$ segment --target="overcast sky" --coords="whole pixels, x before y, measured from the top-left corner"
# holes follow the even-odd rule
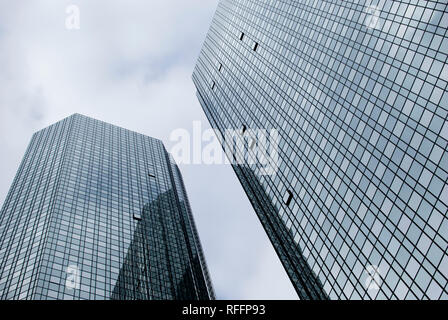
[[[163,140],[168,150],[174,145],[169,139],[172,130],[183,128],[192,131],[192,121],[200,120],[204,129],[210,126],[196,98],[191,76],[194,65],[217,4],[218,0],[74,0],[70,1],[40,0],[0,0],[0,149],[2,153],[0,160],[0,205],[3,203],[32,133],[74,113],[79,113]],[[217,297],[223,299],[297,299],[296,294],[231,167],[226,165],[181,165],[181,169],[207,260]],[[65,24],[67,16],[66,9],[69,4],[77,5],[80,10],[80,30],[67,30]]]

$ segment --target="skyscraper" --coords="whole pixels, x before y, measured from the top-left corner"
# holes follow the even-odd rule
[[[273,129],[278,131],[278,169],[272,174],[264,174],[243,162],[233,164],[235,171],[300,297],[306,299],[448,299],[448,154],[448,92],[447,38],[448,12],[446,1],[415,1],[221,0],[212,22],[193,74],[198,98],[211,124],[221,133],[219,137],[225,146],[225,130]]]
[[[75,114],[34,134],[0,213],[0,299],[154,299],[203,300],[214,299],[214,294],[186,193],[180,172],[160,141],[122,128],[80,115]]]

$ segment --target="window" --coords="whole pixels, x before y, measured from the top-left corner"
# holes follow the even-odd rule
[[[211,88],[213,91],[215,87],[215,83],[213,80],[211,87]]]
[[[139,213],[135,213],[134,212],[133,217],[134,220],[138,220],[138,221],[142,220],[141,214]]]
[[[220,63],[218,69],[219,72],[221,72],[222,68],[222,63]]]
[[[286,193],[283,198],[284,203],[285,203],[288,207],[291,202],[293,197],[293,193],[289,190],[287,190]]]
[[[258,43],[256,42],[255,42],[253,47],[253,51],[256,51],[258,47]]]
[[[242,31],[239,38],[241,41],[242,41],[245,35]]]
[[[243,125],[242,130],[243,135],[245,133],[247,129],[246,125]]]
[[[149,171],[148,176],[151,177],[155,178],[156,177],[151,171],[150,173]]]

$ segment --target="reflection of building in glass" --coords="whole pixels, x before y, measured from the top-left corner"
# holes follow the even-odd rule
[[[447,183],[448,165],[447,145],[448,141],[448,74],[447,1],[400,2],[396,1],[319,1],[221,0],[199,57],[193,76],[199,100],[211,124],[223,135],[226,129],[277,129],[280,135],[279,152],[279,170],[273,175],[258,175],[256,179],[233,166],[301,298],[312,299],[323,296],[313,292],[317,285],[306,280],[316,278],[322,283],[325,295],[332,299],[363,299],[378,298],[411,299],[415,298],[448,299],[448,187]],[[292,262],[291,257],[296,253],[304,259],[312,272],[303,272],[301,262]],[[281,218],[284,226],[272,224],[270,214]],[[279,230],[285,227],[290,230],[290,236]],[[297,244],[296,248],[288,245],[292,240]],[[264,191],[254,189],[258,184]]]
[[[0,299],[214,299],[214,294],[180,172],[167,153],[161,141],[93,119],[75,114],[36,133],[33,137],[2,209],[0,217]]]
[[[295,286],[296,290],[300,292],[300,296],[309,296],[315,299],[329,299],[324,291],[322,284],[309,267],[304,258],[301,249],[293,239],[293,233],[286,226],[281,219],[275,206],[269,200],[268,196],[265,191],[253,169],[248,166],[242,165],[235,165],[234,168],[249,198],[254,205],[254,208],[261,222],[270,236],[271,241],[275,244],[274,247],[284,266],[288,273],[293,275],[292,282]]]
[[[153,201],[145,205],[142,211],[141,219],[137,224],[133,238],[122,266],[111,299],[118,299],[164,299],[168,297],[179,300],[209,299],[206,282],[200,267],[199,258],[196,253],[192,251],[187,239],[183,236],[186,232],[185,218],[176,208],[178,199],[175,192],[169,190],[159,196]]]

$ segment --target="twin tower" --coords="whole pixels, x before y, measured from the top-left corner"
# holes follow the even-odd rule
[[[234,169],[301,299],[448,299],[448,92],[447,1],[376,1],[325,1],[221,0],[193,74],[199,100],[210,122],[224,136],[225,130],[277,130],[279,138],[277,171],[265,174],[244,163],[233,164]],[[180,173],[160,141],[79,115],[73,115],[35,134],[27,151],[0,214],[0,299],[214,299],[214,294]]]

